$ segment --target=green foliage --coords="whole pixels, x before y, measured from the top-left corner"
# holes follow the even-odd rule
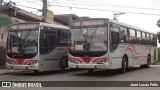
[[[160,60],[153,62],[152,65],[160,65]]]

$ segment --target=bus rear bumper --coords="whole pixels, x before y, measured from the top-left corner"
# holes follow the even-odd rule
[[[108,62],[104,64],[77,64],[71,63],[69,62],[68,64],[69,68],[76,68],[89,69],[109,69],[109,65]]]
[[[38,70],[38,64],[32,65],[17,65],[7,64],[6,62],[6,68],[10,69],[21,70]]]

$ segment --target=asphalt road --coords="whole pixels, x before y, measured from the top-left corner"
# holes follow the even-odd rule
[[[142,69],[138,67],[131,68],[124,74],[120,74],[119,75],[118,70],[110,70],[100,71],[96,71],[92,74],[90,74],[86,71],[88,70],[68,70],[64,73],[58,70],[54,71],[46,72],[42,72],[38,74],[33,74],[35,73],[31,72],[15,73],[7,75],[1,75],[0,77],[0,81],[160,81],[160,66],[152,66],[149,68],[144,68]],[[151,90],[149,89],[155,90],[159,90],[160,88],[150,87],[49,87],[47,88],[24,88],[22,89],[25,90],[37,90],[41,89],[42,90],[46,89],[49,90],[107,90],[105,89],[112,90],[129,90],[127,89],[133,90],[137,89],[142,90]],[[21,90],[22,88],[0,88],[0,90]]]

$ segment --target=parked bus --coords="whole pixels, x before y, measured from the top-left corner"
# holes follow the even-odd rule
[[[145,30],[129,25],[116,21],[108,19],[98,18],[87,18],[89,19],[84,19],[73,21],[71,25],[71,31],[70,29],[71,35],[71,39],[69,45],[69,54],[68,58],[69,58],[68,62],[69,68],[83,68],[88,69],[88,72],[93,72],[94,69],[103,69],[101,70],[108,69],[119,69],[121,73],[125,73],[125,72],[128,67],[132,67],[136,65],[140,65],[143,68],[149,68],[151,63],[155,60],[156,60],[157,48],[157,38],[156,34],[148,32]]]
[[[21,23],[10,25],[8,28],[9,34],[8,32],[7,45],[7,52],[6,56],[7,58],[6,67],[10,69],[32,70],[34,70],[35,72],[44,71],[48,71],[58,69],[65,70],[65,69],[68,65],[68,60],[67,62],[68,56],[67,58],[68,48],[68,38],[69,28],[65,26],[55,24],[39,23],[32,23],[26,22],[28,23]]]
[[[19,23],[17,22],[21,21],[15,18],[8,17],[2,14],[1,13],[0,20],[0,65],[1,67],[5,67],[6,61],[6,42],[7,44],[6,40],[7,42],[7,37],[8,31],[6,31],[6,26],[12,24]]]

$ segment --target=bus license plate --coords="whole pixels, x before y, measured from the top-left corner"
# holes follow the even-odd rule
[[[98,68],[102,69],[106,68],[106,65],[98,65],[97,69]]]

